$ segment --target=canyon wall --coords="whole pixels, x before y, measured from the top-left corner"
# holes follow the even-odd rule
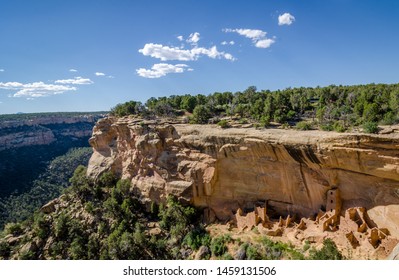
[[[47,145],[62,137],[79,138],[90,137],[92,132],[92,128],[95,123],[102,115],[78,115],[76,116],[56,116],[34,117],[29,119],[4,121],[0,123],[0,151],[8,149],[18,148],[27,146],[42,145]]]
[[[255,205],[266,204],[269,213],[297,215],[297,217],[310,217],[316,215],[320,209],[327,210],[327,190],[339,189],[343,212],[350,207],[365,207],[371,219],[380,227],[387,228],[393,236],[399,237],[399,133],[384,135],[356,134],[316,131],[302,131],[275,129],[235,128],[223,129],[215,125],[192,125],[159,121],[148,121],[137,119],[107,117],[97,122],[90,143],[94,151],[88,167],[88,175],[97,178],[104,172],[110,170],[123,178],[131,181],[135,191],[141,195],[143,200],[152,201],[162,201],[169,193],[179,197],[180,201],[187,202],[207,209],[222,221],[232,219],[238,209],[253,209]]]

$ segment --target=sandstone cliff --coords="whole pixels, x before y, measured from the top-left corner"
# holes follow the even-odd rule
[[[7,120],[0,123],[0,151],[7,149],[17,148],[26,146],[41,145],[46,145],[51,143],[62,137],[79,138],[90,137],[92,132],[92,127],[94,124],[102,115],[94,115],[59,116],[33,117],[29,119],[17,120]]]
[[[135,190],[142,195],[143,200],[163,200],[167,194],[176,195],[182,200],[207,209],[221,220],[233,219],[237,209],[252,209],[260,203],[266,203],[269,213],[304,217],[315,216],[319,210],[328,208],[327,191],[335,189],[339,189],[342,214],[351,207],[363,207],[368,210],[369,217],[380,227],[387,228],[392,236],[399,237],[399,134],[395,133],[387,135],[354,134],[316,131],[301,131],[270,129],[238,128],[222,129],[215,125],[198,125],[176,124],[125,118],[108,118],[100,119],[94,128],[90,143],[95,151],[88,165],[88,174],[93,177],[97,177],[105,171],[111,170],[122,177],[131,180]]]

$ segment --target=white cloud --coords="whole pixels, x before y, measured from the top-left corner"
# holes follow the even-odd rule
[[[222,31],[227,32],[229,32],[238,33],[238,34],[246,37],[251,39],[255,41],[259,40],[265,37],[267,33],[261,30],[253,29],[225,29]]]
[[[69,69],[69,72],[78,72],[78,70],[74,69]]]
[[[5,70],[4,69],[0,69],[0,72],[5,72]]]
[[[100,72],[96,72],[95,75],[98,76],[105,76],[105,73]]]
[[[278,25],[290,25],[295,21],[295,17],[289,13],[285,13],[281,15],[279,15],[278,20]]]
[[[115,76],[109,75],[108,74],[107,78],[113,79],[114,77]]]
[[[91,79],[79,77],[74,77],[76,78],[70,79],[56,80],[55,83],[58,84],[65,84],[82,85],[93,84],[93,81],[89,80]]]
[[[151,68],[151,69],[140,68],[136,70],[137,74],[142,77],[147,78],[159,78],[164,76],[170,73],[182,73],[187,70],[188,71],[192,71],[186,68],[189,66],[185,64],[178,64],[174,65],[165,63],[160,63],[158,64],[154,64]]]
[[[189,38],[185,41],[187,42],[194,45],[198,45],[197,44],[200,39],[200,33],[196,32],[195,33],[191,33],[189,36]]]
[[[223,31],[227,33],[236,33],[247,38],[251,39],[255,46],[259,48],[267,48],[271,46],[275,41],[274,39],[266,38],[267,32],[261,30],[255,29],[233,29],[227,28],[222,30]]]
[[[178,37],[177,35],[177,39],[180,41],[183,41],[184,40],[183,36],[179,35]]]
[[[230,42],[224,41],[220,43],[222,44],[220,45],[233,45],[236,43],[233,41],[228,41]]]
[[[37,82],[29,83],[25,84],[17,82],[8,82],[4,83],[0,82],[0,89],[13,90],[18,92],[10,96],[15,97],[23,97],[32,98],[43,97],[52,95],[61,94],[68,91],[77,91],[76,87],[64,85],[47,84],[42,82]]]
[[[143,48],[138,51],[146,56],[151,56],[151,57],[160,59],[162,61],[174,60],[183,61],[190,61],[197,60],[202,54],[211,58],[224,58],[230,60],[235,60],[235,58],[230,54],[223,52],[219,52],[215,46],[208,49],[200,47],[196,47],[196,46],[191,49],[183,49],[175,47],[164,46],[160,44],[147,43]]]
[[[272,39],[264,39],[257,41],[255,44],[256,47],[261,48],[269,48],[275,41]]]
[[[191,50],[183,50],[179,48],[175,47],[170,47],[159,44],[148,43],[141,49],[139,49],[139,52],[143,54],[145,56],[150,56],[156,58],[163,60],[161,61],[174,60],[187,61],[194,60],[194,58],[190,51]]]

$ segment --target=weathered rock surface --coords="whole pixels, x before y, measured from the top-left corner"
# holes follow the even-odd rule
[[[122,118],[104,118],[99,121],[94,129],[90,143],[94,149],[94,153],[89,163],[88,174],[94,178],[106,171],[111,170],[123,178],[131,180],[133,186],[145,199],[159,201],[172,194],[197,206],[211,209],[221,221],[232,219],[237,209],[253,209],[254,203],[265,202],[269,210],[274,210],[276,214],[308,217],[315,216],[319,210],[327,207],[327,190],[339,189],[342,202],[341,208],[343,212],[350,207],[365,207],[371,219],[381,228],[387,228],[392,236],[399,237],[399,133],[384,135],[356,134],[315,131],[299,131],[275,129],[236,128],[222,129],[215,125],[157,124],[136,119]]]

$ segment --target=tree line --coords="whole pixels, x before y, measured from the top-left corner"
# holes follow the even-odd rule
[[[258,90],[254,85],[241,92],[217,92],[207,95],[200,94],[194,95],[172,95],[168,97],[150,98],[144,104],[138,101],[131,101],[117,105],[111,109],[110,114],[117,117],[129,115],[139,115],[146,118],[158,117],[174,117],[184,115],[188,116],[191,123],[203,124],[222,117],[235,116],[263,126],[269,126],[272,122],[288,126],[295,125],[300,129],[306,129],[315,128],[325,130],[334,130],[342,132],[354,127],[362,126],[368,132],[374,132],[378,124],[389,125],[398,123],[399,107],[399,84],[369,84],[363,85],[342,86],[332,85],[324,87],[311,87],[289,88],[282,90]]]

